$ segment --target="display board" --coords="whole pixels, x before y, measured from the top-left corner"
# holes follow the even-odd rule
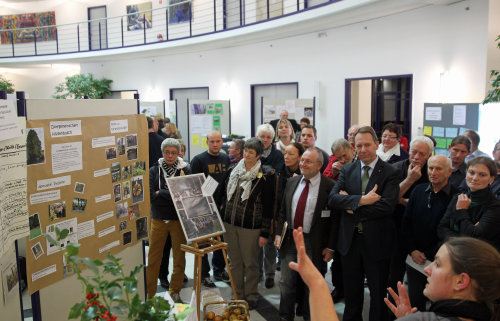
[[[108,251],[115,254],[147,237],[150,207],[149,196],[147,121],[145,115],[132,115],[130,111],[137,110],[136,101],[108,101],[108,110],[94,113],[117,115],[87,117],[101,102],[84,100],[75,102],[65,101],[67,109],[74,112],[66,112],[66,118],[27,120],[28,207],[32,224],[39,225],[40,233],[26,238],[28,287],[32,293],[74,274],[63,262],[62,253],[55,247],[50,245],[41,234],[46,233],[52,234],[56,227],[70,230],[68,237],[60,244],[64,247],[69,242],[80,242],[80,257],[103,258]],[[62,104],[51,100],[31,102],[27,100],[27,116],[35,114],[35,107],[51,109],[50,104],[56,109]],[[122,107],[128,115],[119,115],[113,105]],[[79,108],[86,111],[76,113]],[[137,260],[133,266],[142,263]]]
[[[261,123],[268,123],[274,119],[278,119],[282,110],[287,110],[289,114],[288,117],[290,119],[295,119],[299,123],[301,118],[306,117],[308,118],[313,126],[315,123],[315,99],[278,99],[262,98],[261,114],[262,116]]]
[[[140,101],[140,106],[139,108],[140,114],[145,114],[143,115],[161,118],[165,118],[167,114],[165,106],[165,101],[163,100],[161,101]]]
[[[188,144],[189,144],[189,158],[190,160],[195,156],[203,152],[208,148],[206,136],[211,130],[219,130],[224,135],[228,135],[231,133],[230,118],[230,101],[220,100],[196,100],[188,100],[189,112],[188,126],[189,130]]]
[[[464,131],[469,129],[477,131],[478,129],[479,117],[479,104],[461,103],[454,104],[424,103],[424,109],[423,134],[433,136],[436,141],[435,154],[440,155],[438,154],[449,156],[448,147],[451,143],[452,139],[458,135],[462,135]]]

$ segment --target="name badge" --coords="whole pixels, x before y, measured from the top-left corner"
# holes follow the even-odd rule
[[[322,218],[326,218],[330,217],[330,210],[322,210],[321,215]]]

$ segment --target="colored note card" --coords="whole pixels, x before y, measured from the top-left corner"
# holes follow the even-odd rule
[[[200,144],[200,135],[192,135],[191,138],[191,144],[195,146],[201,145]]]
[[[446,137],[449,138],[453,138],[457,136],[458,128],[452,128],[448,127],[445,129],[446,135]]]
[[[445,131],[444,127],[433,127],[433,136],[436,137],[444,137],[445,135]]]
[[[468,130],[467,128],[460,127],[459,134],[459,135],[463,135],[464,132]]]
[[[423,135],[427,135],[432,136],[432,127],[430,126],[424,126],[423,133]]]
[[[204,148],[208,148],[207,139],[208,138],[204,137],[202,139],[202,147]]]
[[[223,114],[223,104],[215,104],[215,113],[218,114]]]
[[[444,138],[436,138],[435,136],[436,144],[436,148],[438,149],[443,148],[441,149],[446,149],[447,147],[446,143],[446,139]]]

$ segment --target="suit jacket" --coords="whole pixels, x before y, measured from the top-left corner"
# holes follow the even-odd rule
[[[350,249],[356,224],[361,221],[363,225],[363,242],[369,256],[376,260],[381,259],[386,259],[390,257],[395,239],[395,225],[392,216],[395,206],[398,201],[399,188],[398,173],[391,165],[379,159],[376,163],[367,185],[366,191],[372,190],[376,183],[378,187],[376,193],[381,195],[381,199],[372,205],[359,206],[359,201],[362,195],[361,186],[361,162],[358,160],[342,167],[338,180],[331,192],[329,198],[329,205],[331,209],[340,210],[339,235],[337,247],[341,255],[346,255]],[[342,190],[346,191],[349,195],[342,195],[338,193]],[[346,213],[348,209],[353,210],[353,214]]]
[[[327,208],[328,196],[335,183],[330,179],[320,174],[320,182],[317,200],[314,212],[309,236],[311,241],[312,253],[311,259],[317,268],[326,270],[326,264],[323,260],[322,251],[325,247],[334,250],[337,237],[337,220],[331,211]],[[299,175],[291,178],[287,181],[278,218],[278,228],[277,233],[281,233],[285,220],[288,222],[288,230],[282,243],[281,250],[286,252],[288,246],[295,246],[292,241],[293,235],[292,236],[293,222],[291,218],[292,208],[292,202],[293,196],[303,176]],[[324,210],[328,211],[328,217],[321,217]]]
[[[288,119],[290,122],[292,126],[292,130],[295,132],[299,131],[301,130],[300,126],[295,119]],[[280,119],[275,119],[269,122],[269,124],[274,128],[276,136],[277,134],[276,127],[279,120]]]

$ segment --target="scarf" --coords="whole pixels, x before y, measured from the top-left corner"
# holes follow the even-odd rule
[[[449,317],[454,317],[469,318],[478,321],[490,321],[491,317],[491,312],[489,308],[484,304],[478,302],[456,299],[449,299],[445,300],[442,300],[432,303],[429,309],[430,312],[433,312],[440,316]]]
[[[266,158],[271,154],[272,148],[272,143],[271,146],[267,149],[264,150],[261,156],[261,158]]]
[[[388,161],[392,156],[393,155],[400,156],[400,145],[398,142],[397,144],[386,152],[384,152],[384,148],[383,144],[380,144],[379,147],[376,152],[380,159],[381,159],[384,161]]]
[[[286,148],[289,145],[284,145],[282,141],[280,140],[278,140],[276,144],[276,148],[278,149],[283,153],[284,153]],[[295,140],[291,139],[289,144],[291,144],[295,142]]]
[[[248,199],[250,195],[252,185],[252,181],[260,174],[259,178],[262,177],[262,173],[260,171],[261,163],[258,159],[256,163],[248,172],[245,167],[244,160],[243,158],[234,168],[231,173],[227,186],[227,200],[230,200],[235,191],[238,184],[243,190],[241,197],[241,201],[244,201]]]
[[[165,161],[163,157],[158,160],[159,166],[163,174],[165,181],[165,183],[168,178],[176,176],[175,175],[177,170],[180,170],[188,165],[184,162],[184,160],[179,157],[178,157],[173,165],[169,167]],[[161,184],[160,187],[161,189]]]

